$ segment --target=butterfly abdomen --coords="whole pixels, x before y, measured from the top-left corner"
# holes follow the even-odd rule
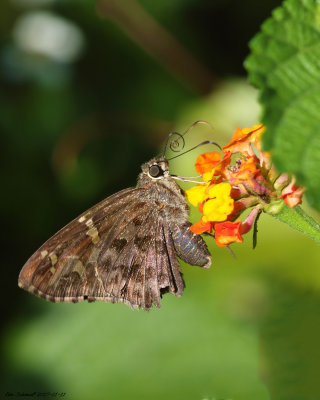
[[[171,232],[174,245],[177,255],[184,261],[189,264],[194,265],[200,266],[205,268],[209,268],[211,264],[211,256],[208,250],[207,246],[202,237],[193,233],[190,229],[191,224],[188,222],[182,225],[174,225],[171,228]]]

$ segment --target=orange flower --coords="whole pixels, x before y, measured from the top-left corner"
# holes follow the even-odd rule
[[[197,158],[195,166],[196,170],[199,174],[203,175],[203,180],[206,181],[212,180],[214,176],[222,175],[226,167],[230,164],[231,158],[231,152],[226,152],[222,158],[221,154],[217,152],[212,152],[210,153],[206,153],[202,154]]]
[[[214,168],[219,162],[221,158],[221,154],[217,152],[213,152],[209,153],[206,153],[199,155],[196,161],[195,166],[196,171],[201,175],[207,172],[211,172]]]
[[[215,239],[218,246],[227,246],[232,243],[243,241],[242,236],[251,230],[262,211],[271,212],[275,205],[279,205],[279,196],[288,206],[292,208],[301,203],[304,188],[296,186],[294,177],[289,185],[289,178],[286,173],[279,176],[272,163],[270,154],[261,150],[260,138],[265,129],[261,123],[251,128],[241,129],[237,128],[230,143],[223,147],[223,158],[218,152],[204,153],[197,158],[196,167],[197,172],[201,174],[204,182],[186,191],[189,202],[195,206],[200,204],[199,210],[202,215],[201,220],[190,228],[194,233],[199,234],[206,232],[210,233],[214,230]],[[251,210],[243,222],[238,220],[234,222],[246,210]]]
[[[221,160],[217,165],[214,170],[214,175],[218,176],[219,175],[225,176],[225,172],[231,161],[231,157],[232,153],[230,152],[226,152]]]
[[[251,145],[253,142],[259,151],[260,149],[260,139],[262,134],[265,130],[264,124],[257,124],[251,128],[247,128],[243,129],[237,128],[234,134],[231,142],[225,146],[223,146],[223,152],[229,151],[233,153],[239,152],[242,153],[246,153],[250,155],[255,155]]]
[[[200,221],[200,222],[197,223],[191,226],[190,229],[193,232],[197,234],[201,234],[205,232],[211,233],[213,228],[213,223],[209,221],[205,222],[204,223],[202,217]]]
[[[215,233],[215,239],[218,246],[223,247],[235,242],[243,242],[240,231],[241,227],[241,221],[232,222],[228,221],[224,221],[226,222],[217,223],[214,225]]]
[[[235,185],[240,184],[244,182],[248,182],[254,178],[259,172],[259,170],[256,165],[259,160],[257,160],[256,156],[252,156],[245,160],[241,160],[241,164],[240,164],[238,169],[233,172],[228,172],[230,182]]]

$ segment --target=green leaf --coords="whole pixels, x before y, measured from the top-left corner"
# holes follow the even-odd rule
[[[250,43],[251,53],[245,63],[251,82],[260,89],[260,100],[264,108],[262,122],[268,127],[264,139],[264,148],[272,152],[274,162],[279,172],[290,172],[296,175],[299,183],[307,187],[307,196],[310,204],[319,210],[320,206],[320,39],[320,2],[316,0],[286,0],[281,7],[274,10],[272,17],[263,24],[261,30]]]
[[[278,213],[274,214],[275,213],[268,213],[277,219],[285,223],[297,231],[302,233],[312,239],[317,243],[320,244],[320,225],[311,217],[305,213],[303,209],[299,206],[297,206],[292,209],[283,202],[281,209]]]

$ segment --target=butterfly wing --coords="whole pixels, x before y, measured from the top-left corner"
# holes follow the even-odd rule
[[[27,261],[19,276],[19,286],[47,300],[55,302],[76,302],[84,300],[93,301],[98,300],[102,301],[123,302],[133,307],[147,309],[160,306],[160,299],[163,293],[170,292],[180,296],[184,287],[179,265],[177,261],[170,232],[164,225],[154,204],[144,196],[144,188],[129,188],[111,196],[84,213],[53,236]]]

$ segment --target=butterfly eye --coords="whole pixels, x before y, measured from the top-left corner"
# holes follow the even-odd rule
[[[157,165],[152,165],[149,169],[149,175],[154,178],[161,176],[163,176],[163,170]]]

